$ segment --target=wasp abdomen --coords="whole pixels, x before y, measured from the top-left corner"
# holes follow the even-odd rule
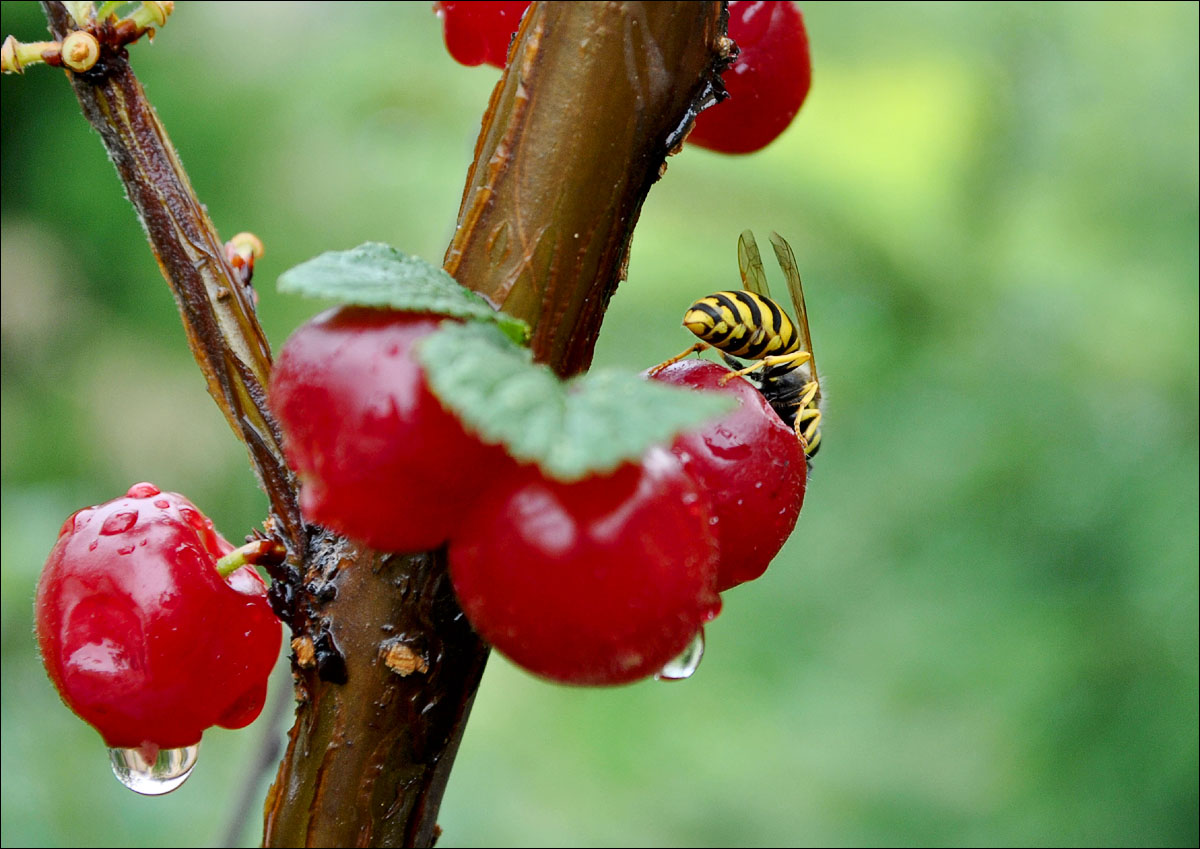
[[[760,359],[767,356],[789,354],[799,350],[798,333],[790,318],[772,299],[747,291],[722,291],[702,298],[693,303],[685,315],[683,324],[703,341],[728,354],[745,359]]]

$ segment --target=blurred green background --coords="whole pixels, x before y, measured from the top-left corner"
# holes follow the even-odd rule
[[[597,363],[642,369],[688,344],[679,316],[692,298],[736,283],[735,237],[745,227],[780,230],[797,250],[829,400],[824,444],[797,531],[764,579],[734,591],[708,634],[708,656],[692,681],[587,692],[542,684],[495,656],[489,665],[442,809],[443,845],[1193,845],[1197,844],[1198,229],[1197,4],[807,4],[815,87],[796,124],[764,153],[738,159],[686,148],[650,195],[598,348]],[[85,124],[61,72],[40,68],[3,80],[3,629],[2,840],[5,845],[209,845],[222,839],[241,797],[251,797],[241,843],[257,841],[265,777],[247,790],[243,779],[265,736],[282,737],[283,724],[207,734],[194,777],[172,797],[140,799],[113,781],[99,737],[62,707],[39,667],[31,634],[31,604],[38,572],[64,516],[146,479],[188,494],[234,539],[262,518],[266,504],[189,356],[175,308],[98,140]],[[135,66],[222,234],[253,229],[268,245],[259,273],[260,315],[275,346],[318,306],[272,291],[279,272],[319,252],[377,239],[437,261],[449,240],[482,109],[498,73],[452,63],[428,5],[183,3],[155,44],[134,47]],[[3,3],[3,33],[34,41],[46,32],[35,3]]]

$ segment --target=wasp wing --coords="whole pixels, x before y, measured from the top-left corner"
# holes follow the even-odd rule
[[[816,368],[800,274],[793,252],[789,244],[778,233],[772,232],[771,241],[779,264],[785,276],[797,322],[797,328],[801,350],[807,351],[812,357],[809,363],[811,380],[819,381]]]
[[[747,229],[740,234],[738,244],[738,254],[739,268],[745,289],[763,297],[770,297],[766,275],[761,256],[755,239],[751,230]]]

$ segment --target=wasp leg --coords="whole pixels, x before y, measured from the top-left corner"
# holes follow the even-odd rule
[[[818,409],[806,409],[797,416],[795,423],[795,433],[805,446],[805,453],[810,458],[815,455],[819,447],[821,440],[820,424],[822,415]]]
[[[707,343],[702,341],[698,341],[688,348],[676,356],[672,357],[648,370],[647,375],[652,377],[665,368],[673,364],[682,360],[693,353],[701,352],[712,347]]]
[[[744,362],[718,349],[717,352],[725,364],[732,370],[737,370],[743,368]]]
[[[760,369],[784,365],[788,365],[794,368],[812,360],[811,352],[803,351],[798,351],[790,354],[768,356],[758,360],[749,366],[735,371],[721,378],[722,383],[727,382],[737,376],[744,376]]]
[[[820,424],[822,417],[821,411],[815,407],[809,406],[816,396],[818,389],[818,384],[813,381],[806,384],[802,390],[802,395],[798,403],[799,411],[794,421],[794,429],[797,436],[805,447],[806,457],[811,458],[817,451],[821,442]]]
[[[801,409],[808,408],[812,403],[819,389],[819,384],[815,381],[809,381],[800,389],[800,397],[797,404]]]

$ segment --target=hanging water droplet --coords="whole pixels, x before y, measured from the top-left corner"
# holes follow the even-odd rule
[[[152,745],[140,748],[112,748],[108,750],[114,775],[124,786],[142,795],[154,796],[166,794],[178,788],[190,775],[197,760],[199,743],[188,747],[172,749],[160,749]]]
[[[704,630],[701,628],[682,652],[670,661],[654,676],[656,680],[664,680],[668,681],[685,680],[691,677],[699,666],[703,656],[705,648]]]

